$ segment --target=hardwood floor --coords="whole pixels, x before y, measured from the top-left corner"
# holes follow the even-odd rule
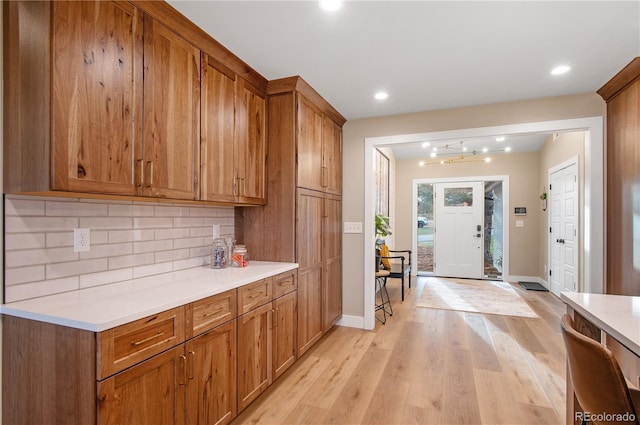
[[[549,292],[524,291],[517,283],[512,285],[540,318],[527,318],[431,309],[416,307],[417,299],[430,278],[420,277],[406,294],[405,302],[401,304],[399,284],[390,281],[388,287],[395,314],[383,326],[378,322],[373,332],[337,326],[238,417],[232,424],[533,424],[564,424],[565,406],[565,354],[560,329],[560,316],[565,310],[564,304]]]

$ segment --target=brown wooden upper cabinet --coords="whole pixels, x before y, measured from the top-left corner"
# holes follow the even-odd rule
[[[144,22],[144,81],[143,98],[144,112],[143,129],[144,143],[143,156],[136,159],[139,170],[138,186],[142,188],[142,194],[146,196],[177,199],[197,199],[199,195],[198,180],[200,169],[200,151],[199,147],[200,123],[200,51],[163,25],[145,15]]]
[[[52,104],[53,190],[107,193],[177,199],[197,199],[198,191],[199,156],[200,52],[163,25],[146,16],[129,3],[97,2],[53,2],[53,100]]]
[[[5,193],[45,193],[53,191],[72,196],[79,193],[116,195],[253,204],[266,204],[265,160],[266,156],[266,80],[164,2],[131,1],[40,2],[15,1],[3,3],[6,25],[2,34],[7,59],[3,62],[6,85],[5,110],[4,129]]]
[[[297,186],[341,195],[342,189],[342,133],[341,126],[335,123],[307,98],[303,94],[297,93],[297,124],[296,128],[298,144],[297,149],[298,169]]]
[[[138,190],[134,181],[134,173],[137,158],[142,158],[142,140],[143,22],[142,13],[130,4],[97,1],[93,2],[53,2],[52,63],[52,136],[53,177],[52,186],[53,190],[109,193],[136,195]]]
[[[202,129],[201,138],[202,160],[202,200],[252,204],[266,204],[265,162],[266,158],[266,103],[265,96],[248,82],[236,76],[234,72],[203,52],[202,63]]]

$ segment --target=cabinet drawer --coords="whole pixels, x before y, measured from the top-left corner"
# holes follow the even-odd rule
[[[102,332],[98,334],[98,379],[102,379],[185,341],[184,306],[163,312]]]
[[[238,290],[238,315],[243,314],[257,307],[272,301],[272,278],[268,278],[240,287]]]
[[[295,272],[286,272],[273,277],[273,298],[275,299],[280,297],[297,289],[297,281]]]
[[[237,316],[237,300],[236,289],[229,291],[194,302],[187,306],[186,315],[186,335],[187,339],[203,333],[221,324],[233,319]]]

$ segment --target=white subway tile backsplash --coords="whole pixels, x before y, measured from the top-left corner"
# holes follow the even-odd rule
[[[10,268],[6,270],[5,275],[5,285],[9,286],[24,283],[30,282],[41,281],[45,279],[45,265],[36,265],[38,266],[33,266]]]
[[[153,229],[149,229],[143,230],[138,229],[134,230],[124,230],[108,231],[108,242],[111,243],[130,242],[139,241],[154,240],[154,233],[155,233]]]
[[[17,233],[15,234],[9,234],[5,235],[5,249],[8,251],[13,250],[34,249],[45,248],[46,244],[46,233]]]
[[[39,217],[17,216],[5,216],[5,233],[25,233],[40,232],[63,231],[67,231],[77,227],[79,219],[76,217]]]
[[[80,275],[102,271],[106,271],[108,268],[108,258],[100,258],[98,259],[80,260],[71,262],[48,264],[46,266],[46,279],[53,279],[77,275]]]
[[[160,263],[190,258],[189,257],[189,253],[190,255],[189,249],[175,249],[175,250],[156,252],[154,258],[156,263]]]
[[[113,204],[108,206],[108,216],[133,217],[150,217],[154,216],[154,208],[152,205],[130,204]]]
[[[31,265],[42,264],[71,261],[78,259],[78,254],[73,252],[73,250],[68,248],[47,248],[45,249],[38,249],[14,251],[7,251],[5,254],[5,266],[8,270],[10,268],[21,267]]]
[[[126,269],[121,269],[103,272],[93,273],[82,275],[80,277],[80,288],[85,288],[118,282],[129,280],[133,278],[133,268],[124,268]]]
[[[56,279],[43,281],[11,286],[5,288],[5,303],[7,303],[45,296],[65,292],[73,291],[79,289],[79,275],[62,279]]]
[[[173,221],[173,226],[176,227],[200,227],[204,225],[204,219],[202,218],[191,217],[189,218],[174,218]]]
[[[165,240],[142,242],[133,242],[133,252],[137,254],[140,253],[163,251],[173,249],[173,240],[169,239],[170,240]]]
[[[165,263],[160,263],[144,266],[135,267],[133,271],[134,275],[134,278],[138,278],[165,273],[172,272],[173,270],[173,262],[167,262]]]
[[[98,217],[107,215],[107,209],[108,205],[104,204],[86,203],[53,202],[46,202],[46,216],[57,216],[64,217],[71,216]]]
[[[151,253],[138,254],[122,256],[114,257],[109,257],[109,270],[130,267],[152,264],[154,263],[154,253],[150,252]]]
[[[146,217],[142,218],[133,218],[133,227],[136,229],[162,228],[171,228],[173,225],[173,219],[164,217],[151,217],[147,218]]]
[[[190,229],[188,228],[171,228],[167,229],[155,229],[155,239],[157,240],[182,238],[189,237]]]
[[[12,199],[11,199],[7,199],[5,203],[5,216],[44,216],[45,214],[45,202],[41,200]]]
[[[95,245],[92,237],[91,239],[91,247],[89,251],[80,253],[80,259],[105,258],[116,256],[127,255],[133,253],[133,243],[109,244],[99,245]]]
[[[198,237],[194,238],[174,239],[173,244],[175,249],[184,248],[188,248],[202,246],[204,245],[204,239],[201,237]]]
[[[199,267],[205,264],[205,259],[201,257],[197,258],[193,258],[182,260],[174,261],[173,265],[174,271],[181,270],[195,267]]]
[[[154,208],[155,216],[158,217],[180,217],[189,216],[189,208],[180,206],[157,206]]]
[[[15,195],[5,195],[5,303],[123,281],[139,277],[150,276],[203,265],[208,262],[211,243],[211,224],[221,225],[221,235],[234,234],[234,208],[187,206],[165,203],[152,203]],[[87,252],[73,253],[73,228],[91,229],[91,249]]]
[[[133,229],[133,219],[126,217],[81,217],[79,220],[79,226],[77,227],[104,230],[105,230]]]

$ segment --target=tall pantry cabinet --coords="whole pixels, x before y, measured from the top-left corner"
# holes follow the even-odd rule
[[[307,83],[299,76],[269,82],[267,87],[268,101],[268,145],[267,166],[269,202],[264,208],[236,208],[236,227],[239,239],[244,241],[253,258],[262,260],[295,262],[299,263],[298,276],[298,354],[306,352],[342,315],[341,202],[342,182],[342,126],[346,120]]]

